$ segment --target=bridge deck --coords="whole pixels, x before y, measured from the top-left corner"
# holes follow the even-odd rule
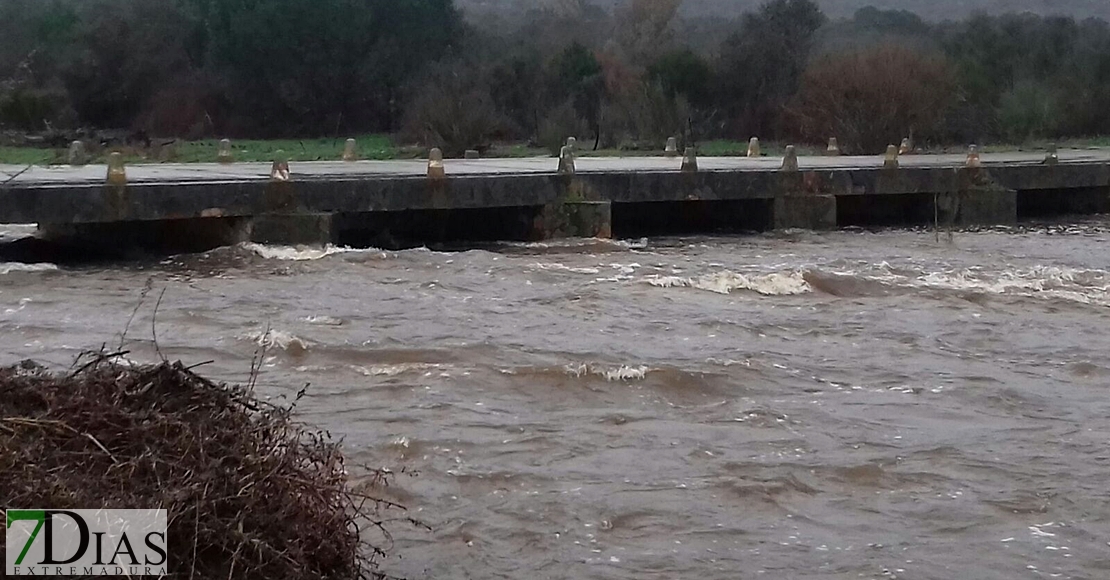
[[[844,223],[899,220],[898,215],[911,216],[911,221],[949,211],[959,223],[1009,223],[1018,218],[1020,206],[1056,211],[1109,211],[1110,205],[1110,150],[1060,151],[1058,164],[1044,164],[1044,152],[982,154],[982,170],[967,169],[965,155],[902,155],[899,169],[884,168],[882,156],[801,157],[798,172],[780,172],[781,158],[702,157],[696,174],[681,172],[681,159],[660,157],[578,158],[575,176],[559,175],[555,158],[446,160],[446,179],[427,179],[425,160],[293,163],[290,182],[271,181],[269,163],[128,165],[126,187],[107,185],[104,165],[34,167],[0,166],[0,223],[102,224],[210,218],[253,218],[261,216],[346,216],[403,211],[562,207],[569,203],[609,203],[624,216],[633,215],[623,210],[642,205],[667,215],[666,203],[723,202],[700,205],[704,211],[717,211],[729,205],[741,216],[764,213],[773,227],[828,227]]]
[[[270,165],[263,163],[238,163],[227,165],[212,163],[180,164],[129,164],[127,171],[129,184],[150,183],[249,182],[269,179]],[[345,162],[335,161],[295,162],[291,163],[294,180],[351,180],[396,177],[418,177],[426,174],[426,160],[396,160]],[[6,188],[21,189],[53,185],[71,186],[104,183],[107,168],[103,165],[72,167],[66,165],[25,167],[13,165],[0,165],[0,183],[11,179]],[[555,158],[445,160],[447,176],[502,176],[547,174],[554,173],[557,165]],[[587,174],[606,173],[678,172],[682,159],[657,157],[581,157],[576,162],[576,172]],[[777,157],[700,157],[697,162],[701,171],[770,172],[779,169],[782,159]],[[882,168],[884,160],[879,156],[844,156],[840,157],[799,157],[800,170],[861,170]],[[966,155],[909,155],[899,158],[902,168],[955,168],[964,166]],[[1044,159],[1044,153],[1012,153],[982,154],[982,163],[987,166],[1039,165]],[[1060,164],[1110,163],[1110,150],[1086,150],[1082,151],[1060,151]]]

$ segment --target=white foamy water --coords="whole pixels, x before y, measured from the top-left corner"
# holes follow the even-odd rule
[[[621,264],[619,263],[612,263],[608,266],[618,271],[620,275],[624,275],[626,276],[634,274],[637,269],[642,267],[642,265],[638,263]]]
[[[650,285],[664,288],[687,287],[722,294],[728,294],[737,290],[746,290],[769,296],[785,296],[809,293],[812,289],[799,272],[760,274],[743,274],[726,270],[719,272],[693,277],[668,276],[654,275],[645,277],[643,281]]]
[[[13,240],[33,236],[38,230],[37,224],[0,224],[0,241],[6,240]]]
[[[595,267],[570,267],[560,263],[534,263],[529,265],[529,268],[545,271],[564,272],[579,274],[595,275],[600,273],[600,269]]]
[[[293,351],[298,352],[307,350],[312,344],[312,342],[285,331],[271,329],[271,330],[251,332],[245,335],[244,338],[251,341],[257,345],[268,349],[275,348],[287,351]]]
[[[13,273],[26,272],[40,272],[55,271],[59,269],[55,264],[47,263],[36,263],[0,262],[0,275]]]
[[[564,369],[569,376],[580,377],[591,375],[602,377],[608,381],[626,381],[643,380],[651,370],[646,366],[642,365],[633,366],[621,365],[613,367],[585,363],[567,364]]]
[[[356,366],[352,368],[357,372],[368,377],[392,377],[408,373],[425,373],[446,368],[445,365],[430,363],[400,363],[398,364],[388,364],[364,366]]]
[[[603,377],[608,381],[622,381],[643,380],[649,371],[648,367],[642,365],[634,367],[623,365],[619,367],[607,369],[591,369],[593,373]]]
[[[308,324],[320,326],[341,326],[346,322],[342,319],[337,317],[313,315],[304,318],[303,320]]]
[[[594,238],[571,238],[566,239],[532,242],[505,242],[504,246],[518,248],[539,250],[587,248],[593,246],[610,247],[614,249],[642,249],[647,247],[649,243],[648,238],[641,238],[637,240],[629,240]]]
[[[251,243],[246,243],[241,246],[263,258],[288,261],[311,261],[318,260],[335,255],[351,253],[378,253],[385,257],[386,253],[378,249],[371,248],[367,249],[359,249],[347,247],[329,245],[322,247],[298,246],[276,246]]]
[[[892,271],[887,265],[880,265],[878,274],[867,271],[855,273],[862,278],[894,286],[929,289],[978,292],[988,294],[1020,296],[1034,298],[1064,300],[1085,304],[1110,305],[1110,275],[1106,270],[1039,265],[1031,267],[1000,270],[988,270],[981,268],[965,268],[953,270],[926,272],[915,275]]]

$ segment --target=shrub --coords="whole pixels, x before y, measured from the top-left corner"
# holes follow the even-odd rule
[[[553,155],[557,155],[568,137],[575,136],[580,142],[579,147],[584,147],[583,136],[590,134],[589,124],[583,119],[579,118],[572,101],[568,101],[554,108],[545,116],[541,120],[537,132],[537,144],[550,151]]]
[[[812,62],[803,75],[800,88],[788,108],[788,118],[796,135],[812,142],[822,142],[830,137],[837,137],[842,147],[854,152],[879,153],[890,143],[898,143],[903,137],[912,136],[924,140],[937,135],[953,102],[953,76],[944,57],[919,52],[896,44],[885,44],[841,54],[827,55]]]
[[[605,107],[603,117],[608,142],[615,143],[631,142],[643,146],[648,146],[653,150],[661,150],[668,137],[677,137],[681,139],[686,136],[692,112],[690,105],[684,97],[668,95],[668,90],[658,83],[644,82],[634,90],[614,98]]]
[[[63,109],[66,98],[64,92],[47,89],[32,88],[24,86],[17,86],[6,90],[0,87],[0,126],[24,130],[40,131],[46,128],[46,123],[50,123],[58,117],[59,112]]]
[[[180,77],[169,83],[147,100],[142,112],[133,123],[134,127],[151,135],[184,137],[190,139],[196,139],[234,134],[223,120],[223,103],[215,80],[203,74],[188,74]]]
[[[1003,137],[1012,142],[1021,142],[1027,139],[1052,137],[1055,133],[1063,115],[1056,92],[1044,84],[1026,80],[1019,82],[1010,90],[1003,94],[1000,100],[998,110],[998,119],[1000,132]]]
[[[665,53],[648,68],[647,77],[660,85],[670,98],[683,97],[696,106],[705,106],[709,104],[711,93],[710,87],[713,71],[707,61],[688,49]]]
[[[476,66],[458,61],[437,64],[426,76],[424,82],[420,84],[408,108],[404,123],[406,133],[426,146],[442,148],[445,155],[459,158],[468,149],[486,150],[492,140],[502,132],[505,123],[498,111],[489,92],[487,83]]]

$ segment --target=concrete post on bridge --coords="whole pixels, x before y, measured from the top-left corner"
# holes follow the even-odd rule
[[[225,138],[219,142],[217,153],[217,162],[221,164],[230,164],[234,163],[234,157],[230,140]]]
[[[76,140],[71,142],[67,152],[67,160],[68,164],[74,167],[84,167],[88,162],[88,157],[86,149],[83,142],[79,140]]]
[[[677,147],[677,138],[672,136],[667,139],[665,146],[664,152],[664,156],[668,158],[673,158],[679,155]]]

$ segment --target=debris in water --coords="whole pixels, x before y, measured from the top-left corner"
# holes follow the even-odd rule
[[[263,579],[369,578],[377,575],[378,559],[386,553],[362,534],[366,530],[385,532],[380,511],[397,505],[369,496],[386,484],[387,471],[374,471],[355,488],[338,445],[327,433],[310,429],[292,420],[293,407],[279,407],[257,400],[249,388],[213,383],[179,362],[142,366],[112,362],[125,354],[90,353],[79,358],[77,371],[54,375],[34,363],[0,369],[0,494],[6,505],[57,508],[167,508],[170,575],[197,580],[238,578]]]

